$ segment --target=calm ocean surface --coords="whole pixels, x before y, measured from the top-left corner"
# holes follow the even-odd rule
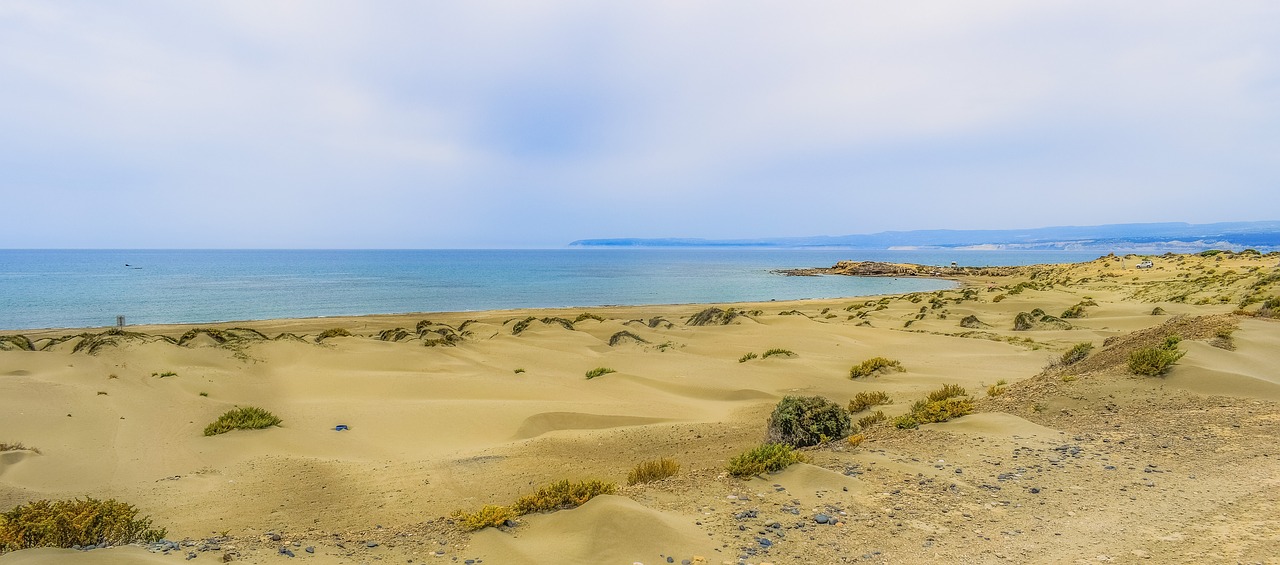
[[[414,312],[455,311],[539,307],[729,302],[838,297],[934,290],[952,286],[937,280],[841,277],[786,277],[769,273],[770,269],[829,266],[843,259],[967,265],[1010,265],[1091,260],[1102,254],[1096,251],[1081,252],[674,249],[569,249],[553,250],[0,250],[0,329],[113,326],[117,315],[125,315],[128,323],[205,323],[222,321]]]

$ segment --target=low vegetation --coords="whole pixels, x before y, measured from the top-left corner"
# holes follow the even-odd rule
[[[652,482],[668,478],[677,475],[680,469],[680,464],[672,458],[661,458],[655,460],[647,461],[640,463],[629,472],[627,480],[627,485],[634,485]]]
[[[802,453],[794,450],[792,446],[780,443],[767,443],[751,449],[731,459],[727,467],[728,472],[733,476],[741,478],[746,478],[768,472],[775,472],[780,471],[795,463],[804,462],[808,459]]]
[[[587,320],[593,320],[602,322],[606,320],[602,317],[593,313],[585,312],[578,315],[573,321],[574,324]]]
[[[877,375],[884,372],[895,371],[901,372],[906,370],[899,361],[881,357],[874,357],[864,361],[859,364],[852,367],[850,371],[850,378],[853,379],[873,375]]]
[[[586,372],[585,376],[588,380],[608,374],[616,372],[615,370],[610,368],[604,367],[597,367],[597,368],[590,370]]]
[[[315,339],[316,343],[320,343],[327,339],[338,337],[349,337],[353,335],[347,330],[343,328],[331,328],[320,333]]]
[[[8,443],[0,442],[0,452],[17,451],[30,451],[38,454],[42,452],[37,448],[29,447],[20,442],[16,443]]]
[[[165,371],[163,372],[153,372],[151,376],[159,378],[174,377],[179,375],[176,372],[170,371]]]
[[[927,394],[926,398],[913,404],[910,411],[894,420],[895,427],[903,429],[913,429],[922,424],[944,422],[954,418],[972,413],[974,409],[973,400],[967,397],[967,391],[959,385],[949,384]]]
[[[106,500],[87,498],[59,501],[37,500],[0,514],[0,553],[38,547],[68,548],[101,544],[115,545],[156,542],[166,536],[166,529],[154,528],[149,517],[138,517],[138,510],[131,505],[110,499]]]
[[[1082,342],[1076,344],[1069,350],[1062,354],[1059,360],[1060,364],[1066,366],[1076,363],[1086,358],[1092,350],[1094,346],[1091,342]]]
[[[890,404],[892,399],[883,391],[873,391],[869,392],[858,392],[850,402],[847,409],[851,413],[857,413],[867,409],[873,406]]]
[[[821,396],[786,396],[777,404],[768,421],[768,441],[798,447],[817,445],[831,440],[843,438],[850,434],[851,426],[849,413],[837,404]]]
[[[871,427],[886,421],[888,419],[884,412],[880,410],[877,410],[869,414],[858,419],[855,424],[858,430],[866,430]]]
[[[773,348],[764,352],[760,359],[766,359],[773,356],[793,357],[797,355],[794,352],[790,350],[778,348]]]
[[[246,430],[255,429],[263,429],[281,424],[281,419],[265,409],[251,406],[234,408],[228,411],[206,427],[204,431],[204,436],[213,436],[240,429]]]
[[[749,352],[738,359],[738,363],[744,363],[750,360],[755,359],[759,356],[753,352]]]
[[[618,486],[614,483],[596,480],[587,480],[576,482],[562,480],[541,488],[531,494],[522,496],[508,506],[487,505],[472,514],[461,510],[453,512],[452,517],[459,526],[466,530],[471,531],[503,525],[519,516],[536,512],[547,512],[578,507],[596,496],[615,493]]]
[[[629,331],[623,330],[613,334],[609,339],[608,343],[611,347],[631,342],[638,343],[649,343],[647,340]]]
[[[999,396],[1004,393],[1006,389],[1007,381],[1001,378],[995,385],[990,385],[987,389],[987,395],[990,397],[994,397]]]
[[[1185,352],[1179,351],[1177,347],[1181,340],[1179,336],[1172,335],[1167,337],[1161,345],[1153,347],[1146,347],[1135,350],[1130,354],[1128,361],[1128,368],[1132,374],[1144,376],[1156,376],[1163,375],[1174,364],[1185,355]]]
[[[699,312],[690,317],[686,321],[686,325],[694,326],[727,325],[743,314],[733,308],[723,309],[716,307],[710,307]]]

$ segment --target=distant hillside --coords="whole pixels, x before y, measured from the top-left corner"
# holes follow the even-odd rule
[[[874,234],[722,240],[689,238],[664,238],[654,239],[634,238],[590,239],[574,241],[571,246],[596,247],[727,247],[816,248],[828,247],[870,249],[916,248],[925,249],[953,248],[1075,250],[1106,249],[1159,250],[1180,251],[1209,249],[1280,248],[1280,221],[1262,221],[1203,224],[1169,223],[1125,224],[1050,227],[1021,230],[929,230],[880,232]]]

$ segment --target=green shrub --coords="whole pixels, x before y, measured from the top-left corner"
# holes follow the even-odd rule
[[[585,312],[578,315],[573,321],[574,324],[581,322],[588,319],[603,322],[606,320],[602,317],[593,313]]]
[[[228,411],[204,429],[204,436],[212,436],[239,429],[262,429],[277,425],[281,423],[280,419],[265,409],[250,406],[237,408]]]
[[[951,398],[965,396],[967,393],[965,389],[959,385],[955,384],[946,384],[937,390],[930,392],[926,397],[928,401],[932,402],[945,400]]]
[[[728,472],[735,477],[745,478],[769,472],[777,472],[795,463],[807,461],[803,454],[795,450],[789,445],[777,443],[767,443],[751,449],[731,459],[727,467]]]
[[[614,494],[616,490],[616,484],[598,480],[587,480],[576,482],[562,480],[541,488],[534,493],[520,497],[511,505],[511,509],[519,515],[528,514],[534,512],[545,512],[557,510],[574,508],[583,504],[592,498],[599,495]]]
[[[830,440],[843,438],[849,434],[851,425],[849,413],[837,404],[821,396],[800,397],[796,396],[786,396],[778,403],[769,419],[768,426],[768,440],[772,443],[782,443],[797,447],[815,445]]]
[[[660,459],[642,462],[632,469],[628,475],[627,484],[633,485],[652,482],[668,478],[677,474],[680,469],[680,464],[673,459],[667,458],[660,458]]]
[[[530,316],[516,322],[512,327],[512,335],[518,335],[528,328],[531,323],[537,319],[536,317]]]
[[[760,359],[766,359],[772,356],[781,356],[792,357],[797,355],[790,350],[778,348],[773,348],[764,352]]]
[[[1128,366],[1131,373],[1144,376],[1158,376],[1163,374],[1186,353],[1176,350],[1175,344],[1175,349],[1169,349],[1162,347],[1146,347],[1134,351],[1129,355]]]
[[[995,385],[990,385],[987,389],[987,396],[992,397],[999,396],[1005,392],[1007,383],[1005,380],[1001,379]]]
[[[738,363],[744,363],[750,360],[755,359],[759,356],[753,352],[749,352],[738,359]]]
[[[598,367],[587,372],[586,372],[585,376],[588,380],[607,374],[617,372],[611,368],[603,367]]]
[[[850,378],[856,378],[863,377],[893,370],[901,372],[905,370],[899,361],[889,359],[882,357],[874,357],[864,361],[858,365],[853,366],[850,371]]]
[[[908,413],[895,419],[894,423],[895,427],[906,429],[915,428],[922,424],[944,422],[953,418],[973,413],[974,407],[972,399],[966,397],[966,392],[964,388],[953,384],[949,384],[927,394],[926,399],[915,402]]]
[[[332,328],[322,332],[316,337],[315,341],[319,343],[327,339],[335,337],[349,337],[352,335],[348,330],[341,328]]]
[[[105,543],[112,545],[156,542],[166,535],[164,528],[154,529],[149,517],[138,517],[138,510],[131,505],[110,499],[104,500],[87,498],[61,501],[37,500],[0,514],[0,553],[38,547],[50,547],[67,548]]]
[[[493,505],[485,505],[473,514],[460,510],[455,511],[451,516],[464,530],[471,531],[500,526],[518,517],[509,507]]]
[[[1063,365],[1071,365],[1086,358],[1093,348],[1092,342],[1082,342],[1075,345],[1060,357],[1060,363]]]
[[[865,430],[888,419],[882,410],[878,410],[866,416],[861,417],[857,420],[856,425],[859,430]]]
[[[1082,318],[1086,316],[1083,303],[1072,306],[1063,312],[1060,317],[1063,318]]]
[[[588,480],[577,482],[562,480],[541,488],[533,494],[522,496],[509,506],[486,505],[474,513],[457,510],[450,515],[461,528],[470,531],[499,526],[519,516],[535,512],[543,512],[576,507],[599,495],[616,493],[616,484],[597,480]]]
[[[176,372],[170,371],[165,371],[163,372],[153,372],[152,377],[162,378],[178,376]]]
[[[857,413],[877,405],[883,405],[892,403],[890,397],[883,391],[874,391],[870,392],[858,392],[849,404],[848,409],[849,413]]]

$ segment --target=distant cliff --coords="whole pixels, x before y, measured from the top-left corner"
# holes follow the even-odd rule
[[[1260,221],[1205,224],[1170,223],[1124,224],[1050,227],[1020,230],[937,230],[895,231],[856,235],[721,240],[714,239],[676,238],[645,239],[640,238],[588,239],[571,242],[571,246],[596,247],[734,247],[805,248],[910,249],[971,248],[975,249],[1048,250],[1130,249],[1134,250],[1195,251],[1212,248],[1230,249],[1257,248],[1280,249],[1280,221]]]

